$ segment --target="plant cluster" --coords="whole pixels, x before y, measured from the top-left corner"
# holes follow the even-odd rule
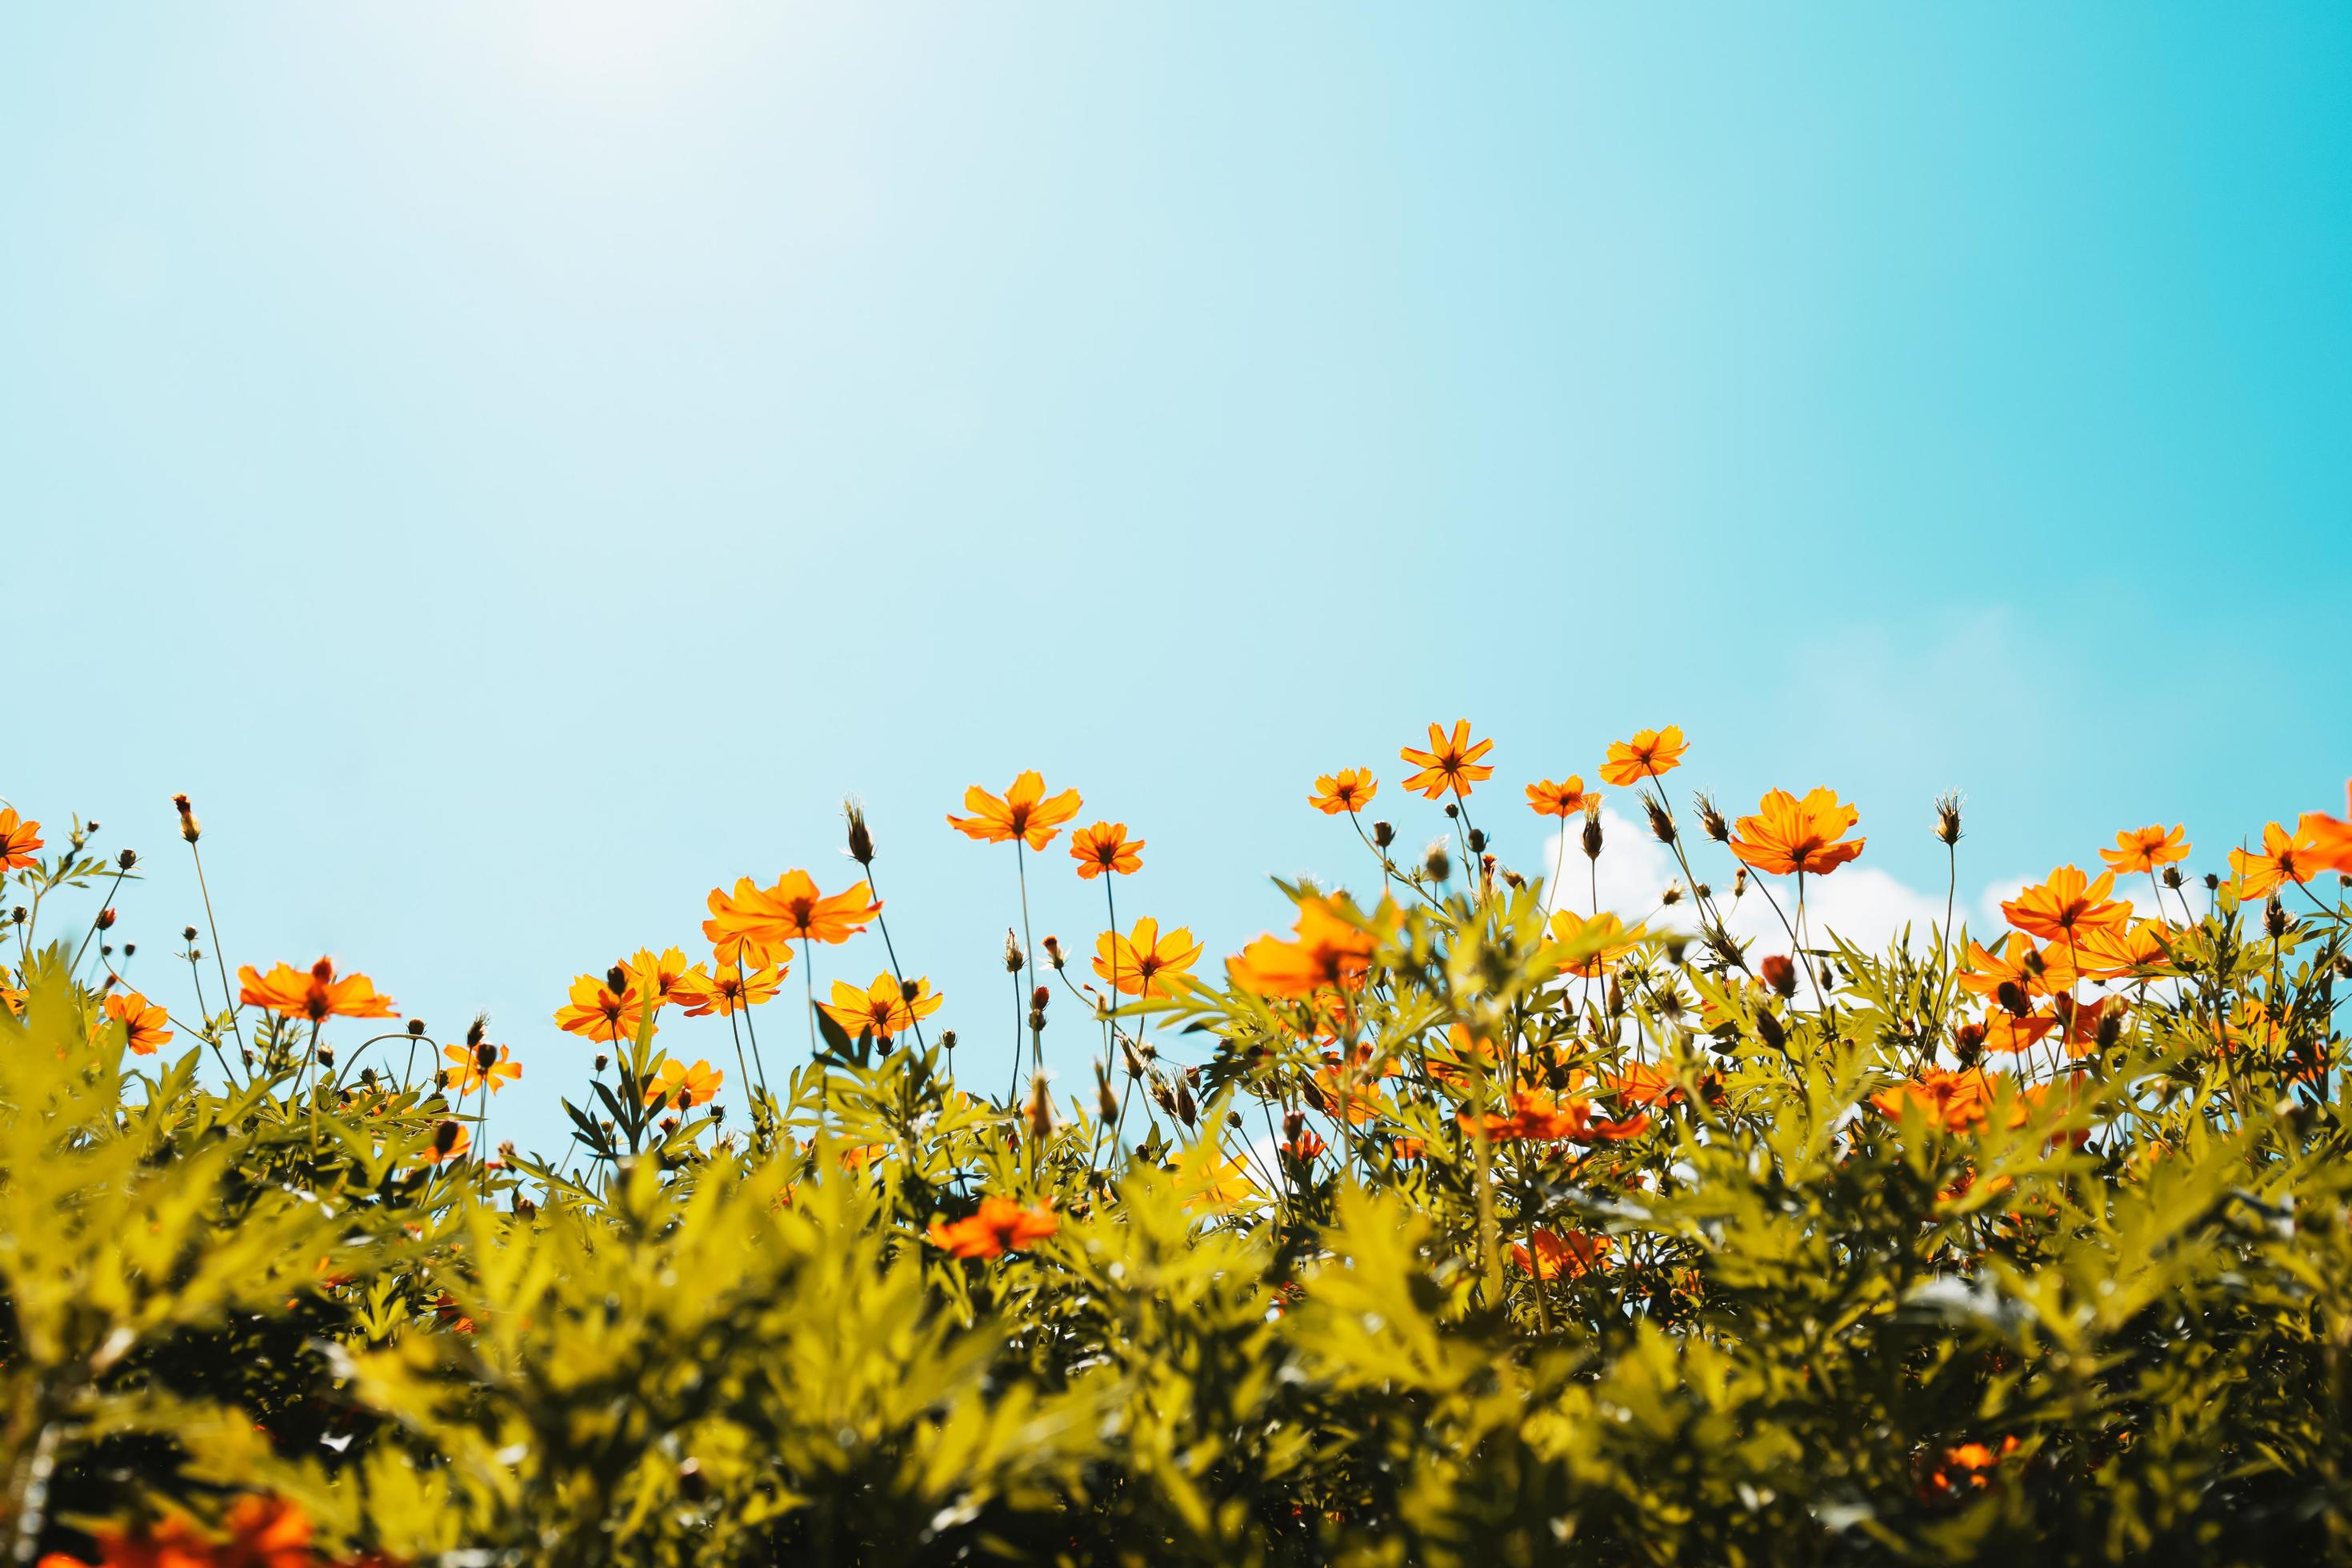
[[[553,1021],[575,1037],[566,1145],[528,1153],[494,1136],[496,1095],[529,1067],[480,1020],[446,1040],[332,960],[231,969],[211,923],[184,927],[169,1004],[115,910],[140,862],[0,809],[14,961],[0,974],[0,1464],[10,1562],[145,1568],[858,1563],[1822,1563],[1977,1560],[2253,1563],[2352,1557],[2352,1203],[2337,991],[2352,972],[2352,824],[2308,812],[2199,878],[2180,828],[2121,832],[2096,876],[2066,865],[2006,904],[1997,935],[1941,924],[1868,952],[1813,921],[1807,888],[1863,853],[1857,810],[1827,789],[1772,792],[1737,818],[1667,786],[1689,748],[1674,727],[1610,745],[1596,773],[1528,784],[1526,805],[1559,833],[1550,867],[1511,868],[1471,815],[1491,746],[1462,722],[1403,751],[1401,788],[1444,810],[1443,835],[1416,855],[1370,813],[1381,784],[1362,768],[1319,777],[1309,804],[1362,840],[1361,889],[1285,884],[1297,919],[1207,972],[1191,931],[1117,912],[1146,845],[1030,773],[966,796],[956,831],[1013,850],[1019,922],[1004,937],[1013,1072],[961,1075],[940,996],[890,942],[864,813],[847,813],[857,883],[827,895],[804,870],[713,889],[697,950],[649,947],[576,980]],[[1681,872],[1648,910],[1601,909],[1601,787],[1622,792]],[[1065,833],[1079,879],[1105,901],[1090,952],[1030,939],[1028,870]],[[815,985],[819,947],[879,942],[872,982]],[[1069,1093],[1044,1070],[1048,1027],[1079,1032],[1093,1070]],[[1948,797],[1930,818],[1957,880],[1962,813]],[[202,826],[183,795],[177,831],[199,858]],[[796,988],[806,1026],[773,1022]]]

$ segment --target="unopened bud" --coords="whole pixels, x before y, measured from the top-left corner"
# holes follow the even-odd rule
[[[1590,859],[1597,859],[1601,852],[1603,844],[1603,828],[1597,812],[1589,811],[1580,833],[1580,847]]]
[[[610,1058],[608,1055],[600,1052],[593,1058],[593,1069],[595,1073],[600,1074],[609,1066]]]
[[[193,845],[198,841],[202,828],[192,808],[189,796],[179,793],[172,797],[180,818],[180,832],[184,840]]]
[[[1709,796],[1703,793],[1695,795],[1695,805],[1702,827],[1707,837],[1718,843],[1727,842],[1730,837],[1730,828],[1723,815]]]
[[[184,940],[192,942],[197,938],[197,929],[192,925],[184,927],[183,934]]]
[[[1053,968],[1058,972],[1065,967],[1066,960],[1057,938],[1050,933],[1042,943]]]
[[[2267,934],[2273,940],[2283,937],[2289,929],[2290,923],[2287,912],[2280,900],[2274,893],[2266,902],[2264,911],[2264,925]]]
[[[486,1038],[487,1026],[487,1014],[478,1014],[469,1026],[465,1037],[466,1043],[469,1047],[480,1047]]]
[[[462,1131],[460,1123],[453,1120],[444,1120],[436,1125],[435,1135],[435,1145],[437,1152],[443,1156],[448,1155],[455,1147]]]
[[[1452,862],[1443,840],[1432,843],[1424,852],[1423,866],[1423,872],[1430,879],[1442,883],[1449,880],[1452,873]]]
[[[2178,891],[2184,884],[2184,879],[2178,866],[2168,866],[2164,868],[2162,875],[2162,882],[2167,889]]]
[[[126,872],[136,865],[138,858],[136,852],[127,847],[118,852],[117,862],[119,869]]]
[[[1110,1084],[1108,1074],[1102,1063],[1097,1063],[1095,1068],[1097,1084],[1097,1107],[1100,1119],[1107,1123],[1115,1121],[1118,1113],[1118,1098]]]
[[[1038,1072],[1033,1076],[1028,1096],[1024,1108],[1024,1120],[1030,1135],[1041,1144],[1051,1136],[1055,1126],[1054,1110],[1045,1073]]]
[[[1467,835],[1468,847],[1473,853],[1481,853],[1486,848],[1487,839],[1484,831],[1474,826]]]
[[[860,804],[853,799],[845,802],[844,809],[847,821],[847,843],[851,857],[862,866],[869,866],[874,857],[874,846],[864,811]]]
[[[609,968],[605,977],[608,989],[616,996],[625,995],[628,989],[628,972],[625,965],[616,963]]]
[[[96,919],[96,928],[100,931],[110,930],[117,921],[117,911],[110,907],[101,909]]]
[[[1769,1047],[1777,1051],[1785,1051],[1785,1032],[1778,1017],[1769,1011],[1759,1011],[1756,1016],[1756,1026],[1759,1037]]]
[[[1651,796],[1643,795],[1643,801],[1651,831],[1660,843],[1671,846],[1675,842],[1677,832],[1670,816],[1662,805]]]
[[[1188,1129],[1194,1126],[1197,1114],[1197,1107],[1188,1083],[1181,1078],[1176,1085],[1175,1104],[1175,1113]]]
[[[1798,983],[1794,965],[1789,955],[1772,954],[1761,959],[1759,968],[1759,975],[1769,988],[1783,998],[1794,997]]]
[[[425,1032],[425,1023],[420,1018],[413,1018],[407,1022],[406,1032],[412,1037],[421,1037]]]
[[[1996,1001],[2014,1016],[2021,1018],[2027,1016],[2032,1009],[2032,1004],[2021,986],[2013,980],[2003,980],[1996,988],[1994,994]]]
[[[1955,792],[1939,796],[1936,804],[1935,837],[1948,847],[1955,846],[1961,837],[1961,797]]]
[[[1004,964],[1009,973],[1018,973],[1024,965],[1024,956],[1013,931],[1008,927],[1004,947]]]
[[[1239,1112],[1234,1110],[1229,1110],[1225,1119],[1228,1126],[1234,1129],[1241,1129],[1244,1124],[1243,1119]]]
[[[1395,832],[1392,825],[1387,821],[1376,820],[1373,826],[1373,837],[1376,847],[1385,849],[1393,844],[1395,837]]]
[[[335,1063],[335,1054],[332,1047],[322,1045],[317,1048],[317,1055],[320,1065],[331,1070]]]
[[[1983,1025],[1970,1022],[1954,1030],[1955,1053],[1962,1069],[1972,1068],[1980,1058],[1983,1052],[1987,1032]]]

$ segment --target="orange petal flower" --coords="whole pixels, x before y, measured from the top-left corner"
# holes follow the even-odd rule
[[[1588,799],[1597,796],[1597,792],[1586,792],[1580,775],[1570,775],[1564,781],[1546,781],[1528,785],[1525,790],[1531,810],[1539,815],[1565,818],[1583,812]]]
[[[2046,994],[2052,984],[2064,985],[2069,981],[2053,974],[2041,961],[2032,939],[2021,932],[2010,932],[2000,954],[1971,940],[1964,967],[1954,977],[1965,991],[1987,1000],[1993,999],[2004,983],[2014,984],[2021,995],[2028,997]]]
[[[2131,911],[2127,902],[2109,900],[2116,876],[2108,871],[2092,881],[2075,866],[2054,868],[2044,883],[2024,889],[2017,900],[2001,903],[2002,913],[2013,926],[2047,941],[2063,942],[2072,933],[2097,928],[2119,929],[2128,924]]]
[[[640,949],[626,963],[632,988],[656,1010],[670,1002],[689,971],[682,951],[671,946],[657,955],[649,949]]]
[[[1541,1279],[1580,1277],[1601,1267],[1613,1245],[1609,1237],[1571,1231],[1564,1236],[1542,1227],[1532,1232],[1533,1255],[1526,1244],[1514,1244],[1510,1249],[1510,1262],[1515,1268]]]
[[[583,973],[571,985],[568,1005],[554,1014],[554,1022],[565,1031],[615,1043],[635,1036],[646,1012],[637,985],[632,984],[617,994],[604,979]]]
[[[1369,770],[1349,768],[1332,774],[1319,775],[1316,781],[1316,794],[1309,795],[1309,803],[1325,815],[1335,815],[1344,810],[1352,814],[1363,808],[1376,795],[1379,785]]]
[[[1564,950],[1560,959],[1560,973],[1597,979],[1615,967],[1623,955],[1650,938],[1643,926],[1625,927],[1619,916],[1606,910],[1589,917],[1564,908],[1552,914],[1548,927],[1552,941]]]
[[[2236,879],[2241,900],[2263,899],[2286,883],[2303,884],[2322,868],[2319,837],[2309,815],[2305,816],[2293,834],[2275,822],[2265,826],[2262,851],[2252,853],[2241,849],[2231,849],[2228,858]]]
[[[2020,1016],[2004,1008],[1996,1008],[1989,1013],[1984,1022],[1984,1049],[1992,1054],[2023,1054],[2059,1026],[2060,1021],[2055,1016],[2037,1012]]]
[[[1322,989],[1348,990],[1361,983],[1377,945],[1374,934],[1346,916],[1354,914],[1352,907],[1340,900],[1311,896],[1301,900],[1294,940],[1267,935],[1252,941],[1240,955],[1226,961],[1231,984],[1263,995],[1305,1000]]]
[[[1188,973],[1202,953],[1202,946],[1187,928],[1176,928],[1162,936],[1156,919],[1145,917],[1136,921],[1129,936],[1108,931],[1099,935],[1093,971],[1106,982],[1115,982],[1118,994],[1147,997],[1173,995],[1177,990],[1172,978]]]
[[[2317,868],[2352,876],[2352,822],[2318,813],[2304,813],[2299,821],[2298,835],[2307,836],[2313,847],[2308,855],[2309,863]],[[2352,780],[2347,780],[2347,817],[2352,817]]]
[[[723,1072],[711,1067],[707,1059],[698,1059],[690,1068],[677,1058],[665,1057],[656,1068],[653,1082],[645,1089],[647,1105],[671,1104],[681,1112],[711,1101],[723,1085]]]
[[[836,895],[823,895],[806,870],[795,869],[784,873],[772,888],[758,889],[747,879],[739,879],[732,894],[714,889],[706,900],[713,917],[702,923],[718,960],[724,963],[779,963],[781,973],[788,964],[791,942],[805,940],[836,945],[865,930],[882,906],[872,899],[870,885],[863,880]]]
[[[16,870],[30,865],[35,861],[33,852],[42,847],[46,841],[39,836],[39,821],[24,822],[15,807],[0,808],[0,870]]]
[[[1134,873],[1140,866],[1139,851],[1146,846],[1143,839],[1127,840],[1124,823],[1097,822],[1090,826],[1073,831],[1070,852],[1077,862],[1080,878],[1090,880],[1109,871],[1123,875]]]
[[[125,1025],[127,1047],[136,1055],[153,1055],[161,1046],[173,1038],[173,1032],[169,1028],[167,1009],[151,1003],[138,992],[109,993],[101,1005],[106,1018]]]
[[[493,1094],[500,1090],[506,1083],[519,1079],[523,1071],[519,1063],[512,1062],[509,1047],[501,1044],[496,1047],[495,1058],[487,1069],[482,1067],[477,1050],[457,1042],[446,1047],[443,1055],[450,1061],[448,1093],[460,1100],[486,1084]]]
[[[2116,834],[2116,848],[2097,851],[2106,865],[2118,873],[2147,872],[2186,858],[2191,849],[2185,838],[2185,825],[2177,825],[2168,832],[2158,824],[2138,829],[2120,831]]]
[[[898,980],[887,973],[877,973],[866,990],[839,980],[832,983],[830,1001],[819,1004],[821,1009],[853,1037],[869,1029],[877,1040],[886,1042],[912,1027],[914,1022],[937,1011],[944,998],[930,992],[927,977],[912,982],[917,994],[910,1003]]]
[[[1559,1099],[1547,1088],[1514,1089],[1507,1112],[1477,1115],[1466,1110],[1457,1113],[1457,1120],[1465,1130],[1484,1130],[1489,1139],[1595,1143],[1630,1139],[1647,1131],[1651,1122],[1646,1113],[1618,1121],[1593,1116],[1591,1101],[1581,1098]]]
[[[1759,815],[1739,817],[1729,847],[1739,860],[1768,874],[1810,873],[1823,876],[1859,856],[1866,841],[1863,838],[1843,839],[1841,836],[1859,820],[1855,806],[1840,802],[1832,790],[1822,785],[1811,790],[1801,800],[1784,790],[1773,789],[1759,801]]]
[[[1612,742],[1600,774],[1604,783],[1621,786],[1632,786],[1645,778],[1654,778],[1677,766],[1688,748],[1679,726],[1669,725],[1661,730],[1642,730],[1629,742]]]
[[[1450,736],[1436,722],[1428,726],[1430,749],[1402,748],[1402,759],[1415,765],[1420,770],[1402,780],[1402,787],[1419,792],[1433,801],[1450,792],[1459,798],[1472,793],[1472,784],[1492,777],[1493,768],[1476,763],[1493,747],[1491,739],[1471,742],[1469,721],[1458,719]]]
[[[307,1017],[316,1024],[331,1016],[373,1018],[399,1016],[391,1006],[391,999],[378,992],[365,975],[352,975],[337,980],[332,960],[321,956],[306,973],[280,962],[265,977],[249,965],[239,968],[240,1003],[289,1016]]]
[[[983,1197],[976,1213],[960,1221],[932,1223],[926,1233],[932,1244],[962,1259],[996,1258],[1055,1234],[1059,1221],[1047,1206],[1025,1207],[1000,1195]]]
[[[1993,1094],[1994,1083],[1980,1068],[1959,1071],[1928,1068],[1918,1079],[1904,1081],[1872,1096],[1869,1103],[1889,1121],[1899,1122],[1907,1108],[1916,1106],[1929,1123],[1954,1133],[1968,1131],[1983,1121]]]
[[[2100,928],[2079,933],[2074,943],[2081,974],[2090,978],[2147,977],[2170,970],[2172,963],[2169,947],[2170,928],[2160,919],[2143,919],[2127,928]],[[2069,989],[2071,981],[2053,978],[2064,963],[2063,954],[2055,947],[2043,956],[2049,960],[2054,987]]]
[[[1074,817],[1082,804],[1078,792],[1071,789],[1046,799],[1042,776],[1035,769],[1020,773],[1001,800],[975,785],[968,789],[963,801],[971,817],[947,816],[950,825],[975,839],[994,844],[1020,838],[1032,849],[1043,850],[1056,834],[1059,826]]]
[[[685,1016],[729,1016],[774,998],[785,969],[781,966],[760,967],[748,973],[737,963],[721,963],[713,974],[705,974],[698,964],[688,972],[672,989],[672,999],[681,1003]]]

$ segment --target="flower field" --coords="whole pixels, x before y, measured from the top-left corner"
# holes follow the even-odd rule
[[[103,849],[96,825],[0,809],[10,921],[0,1005],[0,1454],[8,1561],[53,1567],[988,1563],[2269,1563],[2352,1558],[2352,1179],[2339,1008],[2352,973],[2352,824],[2297,801],[2219,854],[2161,824],[2123,828],[2003,904],[2000,930],[1937,925],[1868,952],[1813,919],[1808,893],[1868,852],[1862,810],[1825,786],[1770,791],[1748,810],[1686,791],[1697,750],[1672,725],[1606,745],[1585,778],[1502,782],[1467,721],[1311,782],[1304,821],[1361,856],[1350,888],[1286,884],[1296,922],[1223,955],[1127,892],[1150,845],[1033,772],[950,803],[950,852],[997,857],[1014,910],[994,995],[945,997],[888,925],[889,826],[845,813],[855,881],[828,889],[799,868],[711,889],[705,909],[648,912],[645,945],[547,984],[564,1049],[519,1056],[485,1020],[446,1037],[413,1022],[364,955],[241,954],[211,925],[142,931],[133,853]],[[1632,818],[1679,870],[1646,909],[1601,908],[1598,869]],[[560,1086],[569,1141],[532,1150],[497,1136],[496,1098],[525,1075]],[[1870,834],[1932,834],[1958,884],[1964,814],[1950,799],[1873,816]],[[1478,821],[1528,811],[1559,836],[1550,865],[1504,865]],[[1083,942],[1033,941],[1029,909],[1051,880],[1056,908],[1097,910]],[[184,795],[157,808],[203,874],[204,826]]]

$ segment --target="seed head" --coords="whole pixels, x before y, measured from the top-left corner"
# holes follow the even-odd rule
[[[1936,802],[1934,834],[1938,840],[1948,847],[1955,846],[1962,836],[1961,815],[1961,795],[1956,791],[1940,795]]]

